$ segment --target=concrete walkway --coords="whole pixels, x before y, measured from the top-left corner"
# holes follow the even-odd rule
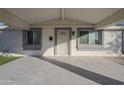
[[[37,57],[24,57],[14,61],[1,66],[0,67],[0,84],[97,84],[108,85],[113,84],[111,85],[123,84],[124,86],[124,65],[119,65],[121,64],[116,63],[111,60],[107,58],[99,57],[48,57],[41,57],[43,58]]]

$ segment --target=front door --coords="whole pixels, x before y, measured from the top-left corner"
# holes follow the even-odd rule
[[[69,55],[70,39],[70,35],[68,34],[70,34],[70,30],[68,29],[57,29],[56,32],[56,53],[55,54],[59,56],[64,56]]]

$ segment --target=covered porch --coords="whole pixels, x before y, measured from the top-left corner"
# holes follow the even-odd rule
[[[4,49],[10,52],[25,55],[32,55],[53,56],[119,56],[123,55],[124,46],[123,41],[123,20],[124,10],[119,8],[86,8],[79,8],[81,9],[72,8],[68,9],[68,8],[49,8],[27,9],[20,9],[18,8],[14,9],[9,8],[5,9],[0,9],[0,10],[1,27],[5,27],[6,28],[1,28],[1,32],[0,37],[2,38],[0,42],[3,42],[3,43],[0,47],[1,49],[6,48]],[[7,41],[10,40],[10,42],[5,43],[3,41]]]

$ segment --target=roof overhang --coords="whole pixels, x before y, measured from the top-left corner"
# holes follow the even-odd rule
[[[28,23],[26,22],[22,19],[15,15],[4,9],[0,9],[0,22],[2,22],[6,24],[9,28],[20,29],[28,29],[29,27]],[[8,29],[8,28],[7,27],[7,29]]]
[[[97,29],[119,29],[123,30],[124,28],[124,26],[119,26],[115,25],[121,22],[124,22],[124,9],[120,9],[120,10],[107,17],[96,24],[95,27]]]
[[[65,18],[63,20],[61,18],[55,19],[47,21],[37,23],[29,25],[32,27],[36,26],[34,27],[38,26],[36,27],[43,27],[54,26],[58,27],[59,26],[68,26],[72,27],[73,26],[77,26],[90,27],[94,27],[95,25],[90,23],[79,21],[71,19]]]
[[[116,24],[120,22],[124,22],[124,9],[112,8],[77,8],[66,8],[62,9],[56,8],[40,8],[36,9],[32,8],[31,9],[26,8],[26,9],[17,8],[15,9],[0,9],[0,21],[2,21],[4,22],[12,28],[14,29],[16,28],[23,29],[27,29],[31,26],[38,27],[50,27],[57,26],[55,27],[64,26],[75,27],[73,26],[82,27],[93,27],[96,29],[123,29],[124,27],[122,26],[116,26]]]

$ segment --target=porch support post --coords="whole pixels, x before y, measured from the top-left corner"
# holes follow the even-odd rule
[[[60,11],[60,15],[62,20],[66,19],[65,18],[65,12],[64,8],[61,8]]]

